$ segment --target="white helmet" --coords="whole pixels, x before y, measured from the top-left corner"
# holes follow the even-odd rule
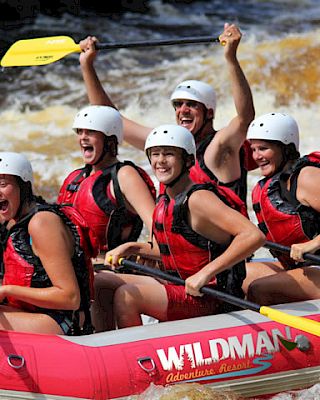
[[[299,130],[298,126],[296,122],[290,115],[283,113],[269,113],[259,117],[252,121],[248,128],[247,139],[256,139],[267,140],[280,141],[286,145],[292,143],[294,144],[297,151],[299,151]]]
[[[196,80],[186,80],[177,85],[175,89],[170,98],[171,102],[178,99],[187,99],[196,101],[204,104],[207,109],[213,109],[214,112],[216,108],[216,94],[213,88],[208,84],[204,82]]]
[[[113,108],[108,106],[96,105],[90,105],[80,110],[75,117],[72,129],[76,131],[78,129],[88,129],[98,131],[103,133],[107,136],[115,135],[117,137],[118,143],[121,144],[123,139],[123,128],[122,119],[120,114],[117,110]]]
[[[169,146],[181,148],[185,150],[189,155],[194,155],[194,161],[196,158],[196,147],[193,135],[191,133],[189,130],[181,126],[172,124],[166,124],[157,127],[150,132],[146,140],[145,145],[145,151],[153,147],[162,146]]]
[[[5,174],[18,176],[25,182],[33,182],[33,173],[31,164],[27,158],[23,154],[14,152],[0,152],[0,174]]]

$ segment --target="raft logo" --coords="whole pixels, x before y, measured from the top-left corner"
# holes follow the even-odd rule
[[[208,342],[197,342],[182,344],[177,348],[173,346],[166,349],[160,349],[156,350],[161,364],[164,371],[171,371],[176,370],[176,373],[172,373],[167,376],[167,382],[186,381],[195,381],[213,379],[230,376],[252,374],[257,373],[268,368],[273,364],[265,361],[272,359],[274,353],[279,351],[279,336],[283,337],[283,334],[277,329],[272,329],[270,337],[267,331],[260,331],[255,335],[248,333],[241,336],[232,336],[224,338],[217,338],[208,340]],[[290,328],[286,327],[286,337],[289,341],[291,338]]]

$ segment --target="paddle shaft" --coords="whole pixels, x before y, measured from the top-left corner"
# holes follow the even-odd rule
[[[219,38],[214,38],[210,36],[201,36],[199,37],[189,37],[172,39],[158,40],[143,41],[131,42],[104,43],[99,43],[99,42],[95,44],[96,49],[101,50],[108,49],[125,48],[146,47],[150,47],[168,45],[186,44],[197,43],[220,43]]]
[[[122,259],[120,259],[120,265],[139,272],[143,274],[152,276],[156,278],[162,279],[180,286],[185,286],[185,281],[177,276],[168,273],[156,268],[150,267],[146,265],[137,263],[133,261]],[[200,290],[201,293],[214,297],[218,299],[234,305],[241,308],[259,312],[260,308],[259,305],[246,300],[240,299],[227,293],[204,286]],[[94,267],[96,271],[103,270],[110,270],[106,265],[102,264],[95,264]]]
[[[259,305],[250,301],[241,299],[223,292],[221,292],[209,287],[201,287],[200,292],[234,305],[243,309],[248,309],[259,313],[276,322],[307,332],[320,337],[320,323],[316,321],[304,317],[294,316],[273,308]],[[120,259],[119,264],[130,269],[135,270],[147,275],[159,278],[178,285],[185,285],[185,281],[179,277],[171,275],[161,270],[144,265],[128,260]],[[108,267],[100,264],[94,266],[98,269],[108,269]]]
[[[19,40],[12,45],[1,60],[1,67],[20,66],[29,66],[44,65],[52,63],[72,53],[81,53],[80,45],[76,43],[70,36],[53,36],[47,37]],[[202,36],[198,37],[190,37],[159,40],[152,40],[132,42],[100,43],[94,44],[98,50],[110,49],[129,48],[147,47],[156,46],[198,43],[220,43],[220,39],[207,36]],[[223,40],[220,45],[226,45]]]
[[[120,259],[120,265],[153,277],[159,278],[180,286],[185,286],[185,281],[179,277],[170,274],[155,268],[144,265],[128,260],[124,259]],[[241,299],[224,292],[219,291],[209,287],[202,287],[200,290],[201,293],[211,296],[244,309],[248,309],[259,312],[260,306],[252,302]],[[94,267],[99,270],[108,268],[102,264],[98,264]]]
[[[264,245],[266,248],[284,253],[289,254],[291,250],[290,247],[272,242],[270,241],[266,241]],[[320,265],[320,256],[315,255],[310,253],[304,253],[303,256],[304,259],[310,261],[314,262],[316,265]]]

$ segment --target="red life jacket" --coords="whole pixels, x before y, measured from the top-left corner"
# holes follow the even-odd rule
[[[301,169],[307,166],[311,166],[320,167],[320,152],[315,152],[299,159],[289,172],[281,172],[268,179],[264,178],[258,182],[252,191],[252,204],[257,217],[259,227],[266,236],[267,240],[290,247],[293,243],[302,243],[310,240],[320,233],[320,222],[319,213],[311,208],[303,205],[296,199],[297,181]],[[289,256],[272,250],[272,254],[278,258],[286,269],[290,269],[299,267],[303,264],[293,261]],[[290,178],[290,191],[287,190],[287,182]]]
[[[127,210],[119,184],[117,174],[120,168],[126,165],[134,167],[147,184],[154,198],[156,197],[155,189],[152,181],[148,174],[141,168],[128,161],[121,163],[119,162],[105,169],[88,176],[78,170],[71,173],[62,186],[58,200],[69,199],[73,199],[73,205],[80,213],[87,222],[90,228],[89,233],[91,241],[91,246],[94,250],[96,256],[100,250],[106,250],[114,248],[126,241],[136,241],[140,234],[143,226],[143,222],[139,216]],[[122,234],[124,228],[129,228],[130,232],[128,237],[123,239]],[[111,195],[110,187],[111,179],[114,187],[115,198]],[[69,191],[72,194],[65,193]]]
[[[246,205],[234,191],[227,187],[218,185],[215,181],[211,182],[206,181],[202,184],[209,183],[210,183],[215,186],[217,191],[219,192],[221,196],[227,200],[229,206],[235,210],[239,212],[244,216],[249,219],[249,218]],[[165,185],[164,185],[160,183],[160,195],[165,194]]]
[[[217,183],[221,187],[225,187],[230,189],[238,195],[242,201],[246,204],[247,198],[247,171],[257,168],[257,166],[252,157],[252,153],[249,142],[246,140],[240,150],[240,154],[241,174],[240,178],[232,182],[228,183],[219,182],[217,178],[213,173],[206,165],[204,159],[204,155],[207,148],[211,142],[214,138],[214,134],[208,135],[205,140],[201,142],[197,149],[197,159],[196,163],[190,170],[190,178],[196,183],[200,183],[213,182]]]
[[[248,217],[246,208],[247,186],[247,171],[257,168],[257,166],[252,157],[252,152],[248,141],[245,142],[240,151],[241,173],[241,177],[233,182],[227,183],[219,182],[217,178],[210,169],[209,170],[204,161],[204,154],[206,149],[215,135],[211,134],[203,141],[197,149],[197,159],[194,166],[191,167],[189,175],[191,180],[196,184],[200,184],[210,182],[218,186],[222,193],[228,200],[231,207],[241,212],[244,216]],[[159,194],[165,194],[165,186],[160,182]]]
[[[159,246],[162,261],[166,270],[174,270],[184,279],[194,274],[200,270],[212,260],[224,252],[227,247],[212,241],[200,235],[191,229],[187,221],[188,199],[193,192],[197,190],[209,190],[216,194],[224,203],[228,204],[227,200],[218,192],[216,186],[210,183],[199,185],[193,185],[191,189],[178,195],[175,199],[171,199],[166,195],[159,196],[153,217],[153,232]],[[231,268],[216,275],[216,282],[218,289],[244,297],[241,288],[245,275],[245,262],[241,262]]]
[[[44,204],[38,204],[36,209],[23,218],[8,231],[5,243],[5,248],[3,253],[4,267],[4,272],[3,285],[15,285],[29,287],[50,287],[52,284],[39,258],[33,253],[31,243],[31,238],[28,232],[28,226],[31,219],[36,212],[47,211],[53,212],[59,216],[70,230],[73,236],[75,244],[75,250],[72,258],[72,262],[79,285],[81,297],[81,301],[80,310],[84,310],[86,315],[89,315],[89,310],[90,300],[93,299],[93,269],[90,257],[84,251],[82,244],[86,242],[85,234],[82,228],[82,218],[75,210],[54,205]],[[26,302],[18,300],[11,296],[7,296],[8,303],[12,306],[31,311],[42,309]]]
[[[64,181],[60,189],[57,199],[57,204],[69,205],[72,206],[75,198],[82,182],[89,176],[92,170],[92,165],[86,165],[82,168],[76,170],[69,174],[67,178]]]

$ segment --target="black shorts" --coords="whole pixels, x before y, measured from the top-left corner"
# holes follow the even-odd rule
[[[43,312],[43,313],[51,317],[60,327],[65,335],[70,335],[73,329],[72,312],[67,311],[57,311],[50,310]]]

